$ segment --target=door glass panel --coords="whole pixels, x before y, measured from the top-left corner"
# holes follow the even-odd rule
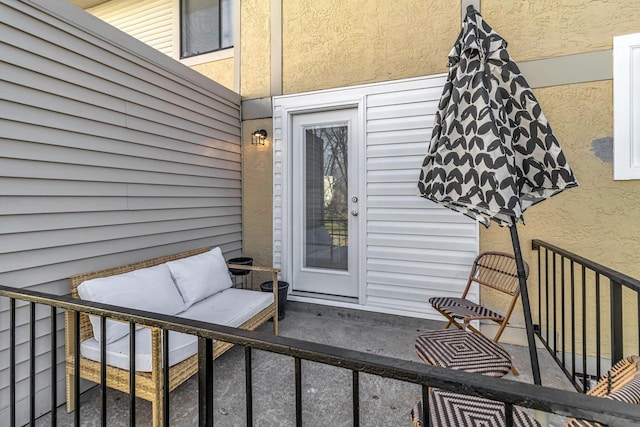
[[[304,267],[344,270],[348,269],[348,134],[348,125],[325,125],[305,128],[305,215],[304,226],[306,231],[304,250]]]

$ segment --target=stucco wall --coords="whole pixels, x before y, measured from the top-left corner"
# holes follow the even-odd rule
[[[254,258],[254,265],[267,266],[272,266],[272,193],[273,136],[271,119],[263,119],[261,120],[245,120],[242,125],[242,147],[243,169],[242,179],[243,209],[243,255]],[[265,129],[269,133],[264,146],[251,145],[251,133],[257,129]],[[269,274],[253,273],[253,285],[256,290],[262,281],[273,280]]]
[[[354,1],[332,0],[283,0],[283,93],[292,93],[440,73],[446,71],[447,55],[460,30],[460,2],[433,0],[426,1],[400,0],[391,2],[383,0],[360,0]]]
[[[509,51],[516,61],[521,61],[588,52],[612,48],[612,37],[640,31],[640,5],[637,0],[527,0],[523,1],[481,0],[481,14],[509,43]]]
[[[241,21],[241,93],[244,100],[269,96],[271,92],[270,83],[271,68],[270,33],[271,18],[270,1],[262,0],[242,0]]]
[[[234,57],[225,59],[201,64],[190,67],[193,69],[226,87],[232,90],[234,89]]]

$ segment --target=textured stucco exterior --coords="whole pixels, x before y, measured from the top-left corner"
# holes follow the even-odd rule
[[[254,265],[267,266],[272,266],[272,209],[273,201],[272,193],[273,182],[272,177],[273,149],[272,126],[270,118],[261,120],[247,120],[242,123],[242,146],[243,170],[242,174],[243,214],[243,255],[254,258]],[[268,133],[265,145],[252,145],[251,133],[257,129],[265,129]],[[256,289],[262,281],[273,280],[269,274],[253,273],[253,285]]]
[[[226,87],[232,90],[234,89],[234,58],[228,58],[226,59],[209,62],[193,66],[191,68],[212,79]]]
[[[481,14],[509,43],[509,52],[516,61],[532,60],[608,49],[612,49],[612,37],[640,31],[640,6],[636,0],[527,0],[521,1],[481,0]]]
[[[417,1],[413,0],[386,1],[382,0],[360,0],[354,1],[332,0],[317,1],[311,0],[283,0],[283,93],[292,93],[441,73],[446,71],[447,55],[460,30],[460,3],[440,0]]]
[[[264,0],[241,0],[241,45],[240,68],[241,82],[240,91],[243,99],[251,99],[269,96],[271,92],[270,83],[271,69],[270,46],[271,16],[270,1]]]

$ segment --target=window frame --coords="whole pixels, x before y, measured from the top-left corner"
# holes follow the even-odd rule
[[[175,2],[174,27],[174,57],[184,64],[190,66],[199,64],[234,57],[234,47],[237,41],[236,37],[237,31],[237,21],[236,17],[239,0],[230,0],[233,8],[230,23],[233,31],[232,40],[232,45],[213,49],[205,52],[187,56],[183,56],[183,6],[184,0],[178,0]],[[222,24],[223,20],[222,14],[219,12],[218,21],[218,38],[222,43],[222,36],[223,28]],[[220,11],[222,0],[213,0],[218,2],[218,10]]]
[[[613,172],[614,180],[623,180],[640,179],[640,119],[640,69],[640,33],[617,36],[613,40],[613,81],[614,115],[614,163]]]

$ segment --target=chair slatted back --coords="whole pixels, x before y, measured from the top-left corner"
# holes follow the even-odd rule
[[[508,294],[514,296],[520,293],[519,283],[515,258],[513,255],[500,252],[484,252],[478,256],[474,262],[470,278],[470,280]],[[525,273],[527,278],[529,274],[529,265],[524,261]]]

